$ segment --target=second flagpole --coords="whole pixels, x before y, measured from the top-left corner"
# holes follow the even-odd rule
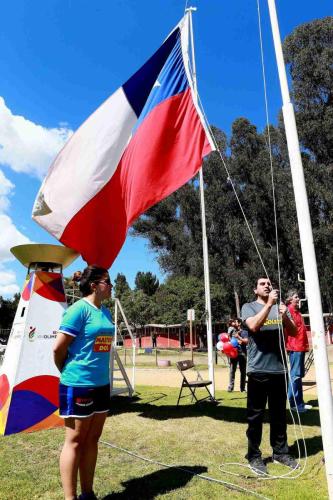
[[[212,318],[211,311],[210,281],[209,276],[208,241],[207,243],[206,225],[205,208],[204,185],[202,166],[199,171],[200,200],[201,210],[202,235],[203,245],[203,257],[204,275],[205,297],[205,308],[207,339],[208,370],[209,374],[209,378],[212,382],[211,386],[209,386],[209,390],[212,396],[215,397],[215,382],[213,348]],[[192,11],[196,11],[196,7],[190,7],[186,9],[189,15],[189,20],[191,43],[192,64],[193,78],[193,83],[196,101],[197,99],[197,88],[196,71],[194,47],[192,16]]]

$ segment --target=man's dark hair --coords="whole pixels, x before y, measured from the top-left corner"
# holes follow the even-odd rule
[[[254,289],[256,289],[258,285],[259,280],[263,279],[267,280],[265,279],[270,279],[266,276],[261,276],[257,278],[254,286]]]

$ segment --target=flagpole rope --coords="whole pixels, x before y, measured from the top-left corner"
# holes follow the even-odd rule
[[[267,145],[269,152],[273,202],[275,231],[276,241],[279,288],[280,302],[281,300],[281,279],[279,251],[278,233],[275,188],[274,171],[272,154],[268,106],[267,88],[262,34],[262,30],[260,8],[260,0],[257,1],[258,22],[263,82],[266,120],[266,126],[268,138],[268,143]],[[299,429],[304,448],[305,459],[304,463],[296,474],[292,475],[297,469],[293,469],[286,474],[273,476],[268,474],[260,478],[262,480],[268,480],[285,479],[292,480],[296,479],[302,475],[306,469],[308,457],[304,433],[298,409],[296,406]],[[288,394],[288,375],[291,380],[289,367],[287,363],[287,354],[284,335],[282,327],[279,323],[279,347],[284,368],[285,368],[285,386],[286,394]],[[293,430],[298,452],[298,464],[300,464],[301,452],[297,432],[295,419],[288,399],[288,408],[293,424]],[[225,466],[233,466],[237,465],[248,469],[248,465],[236,463],[227,463],[220,466],[220,470],[227,474],[239,476],[239,474],[228,471],[223,468]],[[291,385],[292,395],[295,397],[293,385]]]
[[[223,156],[216,139],[211,127],[209,123],[204,109],[202,103],[199,93],[198,94],[198,101],[200,105],[200,108],[204,117],[206,125],[210,133],[214,144],[216,148],[216,152],[218,153],[227,175],[227,180],[231,185],[237,201],[245,222],[258,256],[266,277],[270,279],[265,265],[261,254],[255,238],[249,222],[244,210],[236,189],[234,182],[231,176],[225,160],[224,160]]]
[[[281,302],[281,278],[277,217],[274,173],[271,140],[269,120],[267,91],[265,67],[261,24],[261,20],[259,0],[257,0],[257,4],[261,58],[263,78],[265,108],[268,143],[267,145],[269,154],[272,191],[276,245],[279,294]],[[228,167],[220,149],[205,112],[199,93],[197,92],[198,101],[206,124],[227,175],[227,180],[231,185],[248,230],[260,261],[266,276],[270,279],[260,251],[256,240],[246,215],[239,197],[233,180],[231,177]],[[266,480],[273,479],[295,479],[302,475],[307,465],[307,452],[304,434],[299,413],[297,408],[298,423],[304,447],[305,457],[305,461],[299,472],[291,477],[288,477],[297,469],[294,469],[285,474],[278,476],[272,476],[261,478]],[[279,324],[279,346],[283,364],[285,371],[285,378],[286,394],[288,391],[288,375],[290,379],[290,371],[286,359],[286,350],[285,341],[282,328]],[[301,452],[296,430],[296,422],[288,401],[288,408],[292,419],[295,439],[298,452],[298,463],[300,463]],[[228,474],[235,475],[239,475],[224,470],[221,465],[220,470]],[[247,465],[241,464],[236,464],[243,467],[248,467]],[[234,463],[229,463],[224,465],[237,465]],[[291,385],[293,396],[295,391]]]
[[[129,455],[133,457],[147,462],[153,464],[161,466],[165,468],[169,468],[176,469],[191,475],[200,479],[220,484],[231,490],[237,491],[242,493],[246,493],[247,495],[251,495],[264,500],[271,500],[271,499],[254,491],[252,491],[247,488],[225,481],[213,478],[209,476],[203,474],[199,474],[192,471],[188,469],[176,465],[168,464],[142,456],[131,451],[103,440],[98,441],[104,445],[113,449],[120,451]]]
[[[277,266],[279,285],[280,303],[281,301],[281,275],[279,249],[277,214],[274,171],[272,152],[269,116],[269,110],[266,77],[264,52],[262,32],[262,24],[260,6],[260,0],[256,0],[257,4],[258,24],[260,48],[264,94],[266,122],[266,126],[268,139],[268,147],[270,163],[273,204],[276,244]],[[291,379],[289,367],[286,361],[287,357],[287,353],[283,331],[281,331],[279,337],[280,350],[283,362],[286,368],[285,377],[286,393],[288,396],[288,375],[290,381]],[[297,408],[297,415],[299,427],[304,448],[305,460],[303,467],[299,475],[303,473],[307,464],[307,451],[304,433],[299,413]],[[299,461],[301,454],[296,429],[296,424],[293,413],[292,413],[289,400],[288,399],[289,410],[293,423],[294,434],[297,445],[299,457]],[[291,384],[292,396],[295,398],[293,383]],[[282,329],[279,324],[279,329]]]
[[[277,268],[278,274],[278,281],[280,301],[281,303],[281,276],[280,269],[279,246],[278,230],[277,219],[276,198],[275,193],[275,184],[273,162],[271,142],[269,115],[268,100],[267,91],[266,76],[263,45],[262,30],[261,16],[260,9],[260,0],[257,0],[258,26],[260,47],[261,59],[262,72],[263,84],[264,95],[265,109],[266,125],[268,142],[267,147],[269,155],[271,177],[272,193],[273,202],[274,222],[275,231],[276,247]]]

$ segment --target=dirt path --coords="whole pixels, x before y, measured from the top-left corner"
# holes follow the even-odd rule
[[[136,385],[180,387],[181,383],[181,376],[176,367],[172,367],[168,368],[136,368]],[[305,396],[310,395],[316,395],[316,383],[314,367],[311,367],[305,378],[303,380],[303,388]],[[229,373],[228,368],[218,367],[215,371],[215,381],[216,389],[221,390],[227,390]],[[239,370],[237,370],[235,384],[235,390],[239,390]],[[208,370],[202,370],[201,373],[204,378],[208,380]],[[333,382],[333,367],[330,367],[331,377],[331,382]],[[131,377],[131,373],[129,373],[130,379]]]

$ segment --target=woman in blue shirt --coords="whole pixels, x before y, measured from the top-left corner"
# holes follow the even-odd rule
[[[93,489],[93,482],[98,450],[98,441],[103,429],[109,408],[110,393],[109,372],[109,361],[110,351],[114,329],[110,312],[102,305],[102,301],[111,297],[112,284],[107,270],[94,266],[88,266],[82,274],[76,273],[75,279],[80,282],[80,290],[83,298],[72,305],[65,311],[54,347],[54,361],[60,372],[59,398],[60,414],[65,420],[66,435],[64,445],[60,457],[60,470],[62,483],[66,500],[76,500],[78,474],[80,475],[81,491],[80,500],[91,500],[96,499]]]

